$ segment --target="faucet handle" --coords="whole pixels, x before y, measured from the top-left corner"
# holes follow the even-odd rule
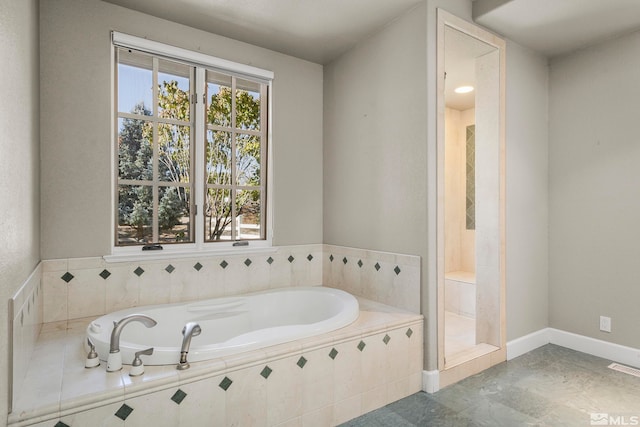
[[[154,347],[136,352],[129,375],[132,376],[138,376],[144,374],[144,365],[140,357],[142,355],[152,355],[154,350]]]
[[[87,342],[90,349],[90,350],[85,361],[85,368],[92,368],[96,367],[100,365],[100,361],[98,357],[98,355],[95,349],[95,346],[90,339],[91,338],[87,338]]]

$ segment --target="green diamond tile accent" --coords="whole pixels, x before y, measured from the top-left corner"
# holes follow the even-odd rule
[[[106,280],[111,274],[108,270],[104,269],[99,275],[101,277]]]
[[[346,265],[348,261],[346,257],[344,257],[343,260],[342,260],[345,265]]]
[[[267,263],[271,265],[274,261],[275,260],[271,257],[270,257],[266,260],[267,262]]]
[[[195,270],[200,271],[203,267],[203,265],[201,263],[197,262],[193,267]]]
[[[260,375],[264,377],[266,379],[269,377],[272,372],[272,369],[267,366],[269,365],[265,366],[263,370],[261,371]]]
[[[288,261],[291,263],[293,262],[295,258],[291,255],[288,257]]]
[[[374,267],[375,267],[376,271],[378,271],[382,268],[381,267],[379,263],[376,263]]]
[[[66,272],[62,277],[61,275],[61,279],[68,283],[75,277],[69,272]]]
[[[231,385],[233,381],[227,377],[225,375],[225,377],[221,382],[219,385],[223,390],[227,391],[228,389]]]
[[[180,389],[178,389],[171,398],[172,401],[179,405],[184,399],[187,395],[185,392]]]
[[[363,264],[362,260],[359,260],[358,263],[357,263],[360,268],[364,265]]]
[[[395,275],[399,275],[401,271],[401,270],[397,265],[394,269],[394,272],[397,274]]]
[[[313,257],[310,253],[307,257],[308,261],[312,261],[313,259]]]
[[[357,348],[362,352],[364,349],[366,345],[364,342],[364,341],[361,340],[358,345]]]
[[[412,336],[413,332],[411,328],[408,328],[406,332],[406,336],[410,338]]]
[[[253,262],[248,258],[244,261],[244,263],[248,268],[251,264]]]
[[[223,260],[219,265],[224,269],[228,266],[228,262],[227,264],[226,260]]]
[[[61,421],[58,421],[55,425],[54,427],[71,427],[65,423]]]
[[[297,362],[296,364],[302,369],[305,365],[307,363],[307,359],[302,356],[301,356]]]
[[[125,404],[124,403],[114,415],[124,421],[133,411],[133,408]]]
[[[330,353],[329,352],[329,357],[334,360],[335,360],[336,356],[338,355],[338,351],[334,348],[333,347]]]
[[[387,345],[391,339],[391,337],[387,334],[386,333],[383,339],[383,343],[384,341],[385,345]]]
[[[334,259],[334,256],[331,254],[329,258],[332,263]]]
[[[134,273],[139,277],[146,271],[140,267],[137,267],[135,271],[134,269]]]
[[[165,272],[166,270],[170,275],[175,269],[175,267],[170,264],[165,268]]]

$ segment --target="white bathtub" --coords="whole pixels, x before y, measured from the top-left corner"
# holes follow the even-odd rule
[[[104,315],[89,324],[86,335],[95,345],[100,359],[106,361],[109,353],[109,344],[113,323],[130,314],[144,314],[157,321],[157,325],[149,329],[138,322],[131,322],[123,328],[120,338],[120,348],[123,363],[129,364],[134,360],[134,352],[154,347],[153,355],[141,357],[146,365],[158,365],[175,364],[179,362],[183,326],[188,322],[197,322],[203,330],[201,334],[192,338],[188,358],[189,362],[206,360],[317,335],[341,328],[350,324],[359,316],[358,302],[352,295],[337,289],[322,287],[297,287],[272,290],[235,297],[220,298],[190,303],[167,304],[132,308]]]

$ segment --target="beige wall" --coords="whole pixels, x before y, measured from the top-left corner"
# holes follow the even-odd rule
[[[0,241],[0,335],[0,414],[7,414],[8,390],[8,347],[7,300],[14,294],[31,273],[39,261],[40,234],[39,229],[39,145],[38,100],[38,9],[36,0],[5,0],[0,3],[0,74],[3,79],[3,100],[0,104],[0,196],[1,205],[0,226],[3,235]],[[5,415],[0,415],[0,426],[6,423]]]
[[[549,273],[548,168],[549,163],[548,124],[548,95],[549,89],[547,60],[539,54],[508,41],[506,56],[506,258],[507,340],[512,340],[549,326]]]
[[[638,140],[639,96],[638,71],[640,67],[640,31],[550,61],[550,68],[550,276],[550,325],[555,328],[636,348],[640,348],[640,311],[638,307],[640,296],[638,265],[640,254],[638,223],[640,216],[640,144]],[[611,316],[612,333],[599,332],[599,315]]]
[[[322,243],[322,66],[95,0],[59,0],[41,2],[41,75],[42,179],[42,255],[44,259],[97,256],[110,253],[111,223],[111,139],[111,76],[110,31],[115,30],[274,71],[273,95],[274,245]]]
[[[325,68],[324,133],[324,239],[325,243],[419,255],[422,259],[421,307],[426,319],[425,338],[425,370],[437,369],[437,355],[435,218],[436,76],[436,8],[442,7],[464,19],[470,20],[471,1],[427,0]],[[511,340],[548,326],[547,123],[547,67],[545,58],[509,42],[507,48],[507,161],[507,337]]]

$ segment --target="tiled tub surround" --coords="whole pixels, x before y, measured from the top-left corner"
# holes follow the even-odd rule
[[[420,257],[416,256],[382,252],[328,245],[324,245],[323,270],[323,285],[341,289],[356,295],[415,313],[420,313]]]
[[[198,300],[235,295],[288,286],[316,286],[322,284],[322,268],[323,244],[276,247],[269,251],[228,255],[208,256],[178,259],[126,262],[106,262],[102,257],[43,261],[44,322],[51,322],[96,316],[131,307]]]
[[[174,366],[148,366],[143,377],[129,377],[127,364],[121,372],[107,374],[103,363],[99,368],[85,369],[81,343],[90,318],[49,323],[43,326],[19,399],[14,403],[14,411],[9,417],[9,425],[51,427],[100,425],[129,426],[168,426],[283,425],[326,426],[335,425],[421,390],[423,330],[423,316],[360,298],[360,316],[353,324],[328,334],[224,358],[192,363],[190,370],[177,371]]]
[[[14,386],[9,391],[10,402],[9,409],[11,409],[11,401],[13,397],[21,392],[22,380],[25,376],[28,368],[28,363],[38,338],[43,320],[43,297],[41,277],[42,264],[38,264],[30,276],[9,301],[9,323],[12,333],[12,339],[10,343],[10,370],[11,376],[10,387]]]

